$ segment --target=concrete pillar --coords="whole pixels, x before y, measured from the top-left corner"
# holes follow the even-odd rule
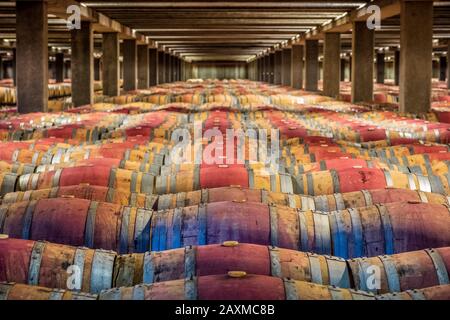
[[[162,84],[165,83],[165,63],[164,65],[165,56],[164,52],[160,51],[158,51],[158,84]]]
[[[3,64],[3,59],[1,55],[0,56],[0,80],[4,79],[3,78],[3,73],[4,75],[3,69],[4,65]]]
[[[323,76],[323,93],[327,96],[335,98],[339,98],[340,88],[340,51],[341,47],[340,40],[340,33],[325,33],[324,46]]]
[[[376,55],[376,82],[380,84],[382,84],[384,83],[385,75],[385,53],[378,52]]]
[[[138,85],[137,84],[138,89],[145,89],[149,88],[149,78],[150,74],[149,65],[149,54],[148,45],[138,45],[137,48],[137,65],[138,71],[137,75]]]
[[[275,53],[270,53],[268,59],[269,57],[269,83],[274,84],[274,79],[275,61]]]
[[[135,91],[137,87],[137,43],[135,39],[124,39],[122,48],[123,52],[123,90],[126,92],[131,91]]]
[[[71,60],[66,60],[65,63],[65,69],[64,74],[65,72],[65,77],[66,79],[70,79],[71,77]]]
[[[432,66],[430,62],[432,58],[433,12],[433,1],[401,1],[400,28],[400,45],[401,49],[400,68],[400,112],[419,113],[428,112],[431,104],[431,92]]]
[[[400,82],[400,50],[395,50],[394,53],[394,84],[398,86]]]
[[[269,65],[270,61],[269,59],[269,55],[268,54],[264,56],[264,82],[269,83],[270,79],[270,69]]]
[[[263,66],[262,59],[260,56],[257,60],[258,64],[258,68],[257,66],[258,72],[258,81],[263,81]]]
[[[303,64],[304,46],[302,45],[293,45],[292,48],[292,56],[291,71],[292,87],[296,89],[302,89],[303,87]]]
[[[374,31],[368,28],[367,27],[366,21],[353,22],[352,37],[352,102],[358,102],[373,101],[373,79],[374,39]]]
[[[158,83],[158,74],[159,76],[158,67],[158,52],[156,48],[150,48],[149,51],[149,86],[156,86]]]
[[[310,91],[317,91],[318,89],[319,63],[318,59],[319,51],[319,45],[318,40],[306,40],[305,43],[305,90]]]
[[[346,60],[342,58],[340,60],[340,81],[345,81],[345,76]]]
[[[118,96],[120,93],[119,79],[120,73],[120,66],[119,57],[120,53],[119,42],[119,33],[103,33],[103,68],[102,72],[103,90],[103,94],[107,96]]]
[[[101,59],[99,58],[94,58],[94,80],[96,81],[100,81],[101,79]]]
[[[71,31],[71,74],[72,96],[72,101],[75,106],[80,106],[94,103],[93,102],[94,91],[93,80],[93,55],[94,41],[92,24],[87,21],[81,21],[81,29],[75,29]]]
[[[448,41],[447,54],[447,88],[450,89],[450,41]]]
[[[17,39],[16,46],[17,50],[16,65],[17,70],[16,74],[17,88],[17,104],[19,113],[44,112],[48,111],[48,34],[47,5],[47,1],[16,1],[16,35]]]
[[[292,85],[291,74],[291,58],[292,53],[291,52],[291,48],[283,48],[282,51],[282,85],[285,86],[290,86]]]
[[[439,66],[440,70],[439,75],[439,81],[444,81],[446,80],[447,66],[447,57],[445,56],[441,56],[439,59]]]
[[[170,83],[171,81],[171,58],[170,54],[166,53],[165,52],[165,57],[164,61],[165,67],[165,83]]]
[[[64,80],[64,53],[56,53],[55,58],[55,79],[57,83],[62,83]]]
[[[348,61],[349,76],[349,80],[351,83],[352,79],[352,57],[351,54]]]
[[[16,61],[17,57],[17,53],[16,48],[13,48],[12,51],[12,77],[14,85],[15,86],[17,86],[17,72],[16,65],[17,65]]]
[[[282,81],[281,77],[282,73],[282,69],[281,71],[282,65],[282,50],[276,50],[274,56],[274,84],[277,85],[281,85]]]

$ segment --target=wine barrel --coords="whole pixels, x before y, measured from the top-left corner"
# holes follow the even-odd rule
[[[250,244],[241,244],[235,241],[227,241],[220,245],[190,246],[185,248],[158,252],[148,252],[144,254],[123,255],[117,257],[115,268],[115,287],[130,286],[142,283],[146,284],[201,276],[223,274],[233,270],[242,270],[249,274],[268,275],[281,278],[287,278],[323,284],[330,284],[349,289],[351,285],[348,268],[345,260],[336,257],[324,256],[284,249]]]
[[[277,206],[269,206],[258,203],[218,202],[204,205],[166,211],[153,215],[151,224],[152,234],[151,250],[161,251],[188,245],[199,245],[219,243],[229,240],[257,244],[278,246],[284,248],[331,255],[345,258],[389,254],[422,249],[430,247],[442,247],[450,244],[450,235],[447,231],[450,225],[450,218],[447,206],[424,203],[394,203],[326,213],[308,211],[300,212],[292,208]]]
[[[83,293],[57,289],[53,289],[22,284],[8,283],[0,282],[0,300],[95,300],[98,298],[97,295]]]
[[[125,206],[129,206],[143,208],[150,210],[157,208],[158,196],[150,194],[132,193],[122,190],[118,190],[106,187],[98,186],[92,186],[88,184],[80,184],[80,185],[60,187],[56,187],[49,189],[30,190],[23,192],[19,192],[7,193],[2,200],[2,204],[10,204],[22,201],[26,201],[53,198],[76,198],[102,202],[106,202]]]
[[[15,238],[35,240],[43,240],[63,244],[116,251],[121,253],[134,252],[144,252],[149,249],[150,244],[149,221],[152,215],[152,211],[130,207],[123,207],[118,205],[81,199],[69,198],[58,198],[54,199],[45,199],[0,206],[0,232]]]
[[[438,193],[446,195],[447,192],[438,176],[425,176],[408,173],[371,168],[350,168],[351,169],[321,171],[295,175],[295,193],[299,194],[316,195],[324,195],[336,193],[341,193],[364,190],[380,189],[390,187]]]
[[[1,206],[1,232],[17,238],[46,240],[66,244],[113,250],[123,253],[130,252],[161,251],[191,245],[217,244],[230,240],[254,244],[271,245],[283,248],[332,255],[345,258],[391,254],[434,247],[442,247],[450,245],[450,235],[447,231],[450,225],[450,218],[447,206],[424,203],[393,203],[327,213],[307,211],[298,211],[289,207],[273,206],[257,203],[221,202],[157,212],[151,212],[146,210],[78,199],[47,199],[36,202],[23,202],[7,206]]]
[[[157,175],[160,173],[160,166],[155,164],[142,163],[138,162],[117,159],[115,158],[88,158],[90,159],[76,161],[72,162],[64,162],[56,164],[41,165],[36,167],[36,171],[37,173],[49,171],[55,171],[59,169],[71,167],[88,166],[104,166],[112,168],[117,168],[134,171],[150,173]]]
[[[25,164],[18,162],[14,162],[4,161],[0,160],[0,172],[4,173],[7,172],[11,173],[15,173],[19,175],[32,173],[34,172],[36,167],[33,165],[29,164]]]
[[[348,261],[356,289],[376,293],[399,292],[416,289],[449,284],[450,268],[450,246],[445,248],[429,249],[398,254],[381,256],[369,258],[355,258]],[[379,271],[374,274],[379,277],[379,287],[376,286],[372,287],[370,277],[373,273],[374,268],[378,268]]]
[[[215,166],[210,166],[202,168],[195,167],[194,171],[181,171],[174,174],[160,176],[156,178],[156,194],[161,194],[185,192],[193,191],[202,189],[235,186],[246,188],[260,189],[274,192],[293,193],[293,179],[291,175],[282,173],[275,174],[266,169],[248,169],[243,165],[219,165]]]
[[[73,283],[74,287],[83,292],[98,293],[102,290],[111,288],[113,283],[113,272],[116,255],[114,252],[102,250],[94,250],[81,247],[77,248],[63,245],[45,242],[13,239],[0,237],[0,281],[12,282],[51,288],[67,289],[70,273],[69,266],[77,266],[79,271],[80,279],[80,283]]]
[[[0,196],[4,196],[6,194],[14,191],[16,187],[16,183],[18,179],[18,175],[14,173],[4,172],[0,172]]]
[[[410,173],[408,167],[403,166],[399,166],[375,160],[354,159],[348,158],[340,158],[336,159],[324,160],[316,163],[305,164],[292,167],[289,168],[289,172],[294,175],[310,172],[332,170],[338,170],[336,171],[347,169],[374,168],[399,171],[406,173]]]
[[[254,301],[263,300],[450,300],[450,285],[437,286],[428,288],[375,296],[371,293],[304,282],[258,275],[248,275],[238,270],[225,275],[206,276],[190,279],[169,281],[147,285],[140,285],[133,287],[125,287],[103,290],[99,295],[74,292],[64,290],[10,283],[0,283],[0,300],[144,300],[250,300]]]
[[[81,167],[64,168],[53,171],[24,175],[19,178],[19,190],[23,191],[41,189],[46,189],[54,187],[76,185],[86,183],[93,185],[104,186],[125,191],[152,194],[154,187],[154,176],[150,174],[146,173],[102,166],[79,166]]]
[[[371,293],[336,287],[259,275],[251,275],[241,271],[234,271],[224,275],[205,276],[157,283],[150,285],[141,285],[133,287],[125,287],[106,290],[99,294],[99,300],[388,300],[395,296],[398,300],[450,300],[450,285],[447,285],[409,291],[402,293],[377,296]]]

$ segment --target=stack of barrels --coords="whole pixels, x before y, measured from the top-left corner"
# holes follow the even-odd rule
[[[447,125],[376,111],[311,94],[245,80],[166,84],[99,104],[56,113],[9,116],[0,121],[0,269],[0,299],[86,300],[209,299],[281,300],[427,300],[450,299],[450,153],[446,141]]]

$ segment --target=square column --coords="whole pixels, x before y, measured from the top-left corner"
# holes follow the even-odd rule
[[[346,64],[346,60],[342,58],[341,57],[340,64],[340,81],[345,81],[345,74]]]
[[[282,73],[281,67],[282,65],[282,52],[281,50],[277,50],[275,51],[274,60],[274,84],[277,85],[281,85],[282,81],[281,77]]]
[[[450,89],[450,41],[448,41],[447,52],[447,88]]]
[[[400,82],[400,52],[399,50],[395,50],[394,55],[394,84],[398,86]]]
[[[274,80],[275,58],[275,53],[270,53],[269,56],[269,83],[274,84]]]
[[[310,91],[318,91],[319,64],[318,58],[319,54],[319,45],[318,40],[306,40],[305,43],[305,90]]]
[[[48,111],[48,34],[47,1],[16,1],[16,63],[17,105],[19,113],[44,112]]]
[[[101,59],[99,58],[94,58],[94,80],[96,81],[100,81],[101,79]]]
[[[148,46],[146,45],[138,45],[137,48],[137,65],[138,71],[137,75],[138,85],[137,84],[138,89],[147,89],[149,86],[149,77],[150,73],[149,66],[149,53]]]
[[[401,1],[400,28],[400,100],[400,112],[416,113],[424,113],[429,111],[431,104],[431,92],[432,70],[432,46],[433,24],[433,1]]]
[[[170,54],[166,53],[164,53],[164,57],[165,73],[165,83],[170,83],[171,81],[171,58]]]
[[[264,82],[265,82],[269,83],[270,79],[270,61],[269,54],[267,54],[264,58]]]
[[[93,103],[94,89],[93,80],[94,76],[93,67],[93,57],[94,41],[92,24],[87,21],[82,21],[80,30],[75,29],[71,31],[71,74],[72,96],[72,101],[75,107],[92,104]]]
[[[123,89],[125,92],[132,91],[136,90],[137,86],[136,87],[137,81],[137,44],[135,39],[124,39],[123,42]]]
[[[120,53],[119,40],[119,33],[103,33],[103,68],[102,72],[103,80],[103,94],[107,96],[118,96],[120,93],[119,79],[120,73],[120,64],[119,57]]]
[[[292,53],[291,52],[291,48],[283,48],[282,51],[282,85],[285,86],[291,86],[291,57]]]
[[[56,53],[55,56],[55,79],[57,83],[62,83],[64,80],[64,53]]]
[[[377,83],[382,84],[384,83],[385,75],[385,53],[382,53],[380,52],[376,54],[376,68],[377,72],[376,75],[376,79]]]
[[[291,56],[292,62],[291,69],[292,87],[296,89],[302,89],[303,87],[303,66],[304,46],[302,45],[293,45],[292,48],[292,58]]]
[[[165,56],[164,52],[160,51],[158,51],[158,84],[162,84],[165,83]]]
[[[323,93],[327,96],[335,98],[339,98],[340,88],[340,65],[341,67],[340,58],[340,51],[341,47],[340,40],[340,33],[325,33],[324,48],[323,75]]]
[[[439,59],[439,66],[440,70],[439,75],[439,81],[444,81],[446,80],[447,66],[447,57],[445,56],[441,56]]]
[[[353,22],[352,37],[352,103],[361,102],[368,102],[373,100],[373,80],[374,40],[374,30],[368,29],[365,21]]]
[[[158,66],[158,53],[157,48],[151,48],[147,51],[149,51],[149,86],[156,86],[158,83],[158,77],[159,73]]]

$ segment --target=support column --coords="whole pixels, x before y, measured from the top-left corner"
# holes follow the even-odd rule
[[[282,65],[282,50],[277,50],[275,51],[274,60],[274,84],[277,85],[281,85],[282,81],[281,77],[282,73],[282,69],[281,71]]]
[[[306,40],[305,43],[305,90],[310,91],[317,91],[318,89],[319,63],[318,59],[319,51],[319,45],[318,40]]]
[[[374,39],[374,30],[368,29],[365,21],[361,21],[359,22],[354,22],[352,32],[352,102],[367,102],[373,100],[373,79]]]
[[[282,51],[282,85],[285,86],[291,86],[292,81],[291,78],[291,48],[283,48]]]
[[[258,81],[262,82],[263,80],[263,60],[260,56],[258,59],[258,68],[257,66],[258,72]]]
[[[340,88],[340,65],[341,67],[340,58],[340,51],[341,47],[340,40],[340,33],[325,33],[324,48],[323,75],[323,93],[328,96],[335,98],[339,98]]]
[[[304,46],[302,45],[293,45],[292,48],[292,60],[291,71],[292,87],[296,89],[302,89],[303,87],[303,64]]]
[[[349,76],[349,80],[351,83],[352,79],[352,57],[351,54],[348,61]]]
[[[382,84],[384,83],[385,75],[385,53],[382,53],[380,52],[376,54],[376,68],[377,72],[376,75],[376,79],[377,83]]]
[[[269,54],[267,54],[264,58],[264,71],[265,69],[264,82],[265,82],[269,83],[270,79],[270,61]]]
[[[165,56],[164,52],[160,51],[158,51],[158,84],[162,84],[165,83],[165,65],[164,60],[165,62]]]
[[[103,68],[102,72],[103,88],[103,94],[107,96],[118,96],[120,93],[119,79],[120,71],[119,54],[120,56],[119,43],[119,37],[118,33],[103,33]]]
[[[171,81],[171,58],[170,54],[166,53],[164,54],[165,56],[164,62],[165,66],[165,83],[170,83]]]
[[[149,78],[150,74],[149,63],[149,50],[147,45],[138,45],[137,48],[137,64],[138,72],[137,76],[138,80],[138,86],[137,84],[138,89],[145,89],[149,88]]]
[[[446,81],[447,65],[447,57],[445,56],[441,56],[439,60],[440,71],[439,74],[439,81]]]
[[[123,90],[126,92],[131,91],[135,91],[137,87],[137,44],[135,39],[124,39],[123,42]]]
[[[17,57],[17,52],[16,48],[13,48],[12,51],[12,77],[14,85],[15,86],[17,86],[17,71],[16,67],[17,65],[16,61]]]
[[[64,80],[64,53],[56,53],[55,58],[55,78],[57,83],[62,83]]]
[[[269,56],[269,83],[274,84],[275,72],[275,53],[270,53]]]
[[[17,71],[16,75],[17,87],[17,105],[19,113],[44,112],[48,111],[48,34],[47,5],[47,1],[16,1],[16,25]]]
[[[400,82],[400,50],[395,50],[394,55],[394,84],[398,86]]]
[[[0,56],[0,80],[4,79],[3,78],[3,73],[4,75],[3,69],[4,65],[3,64],[3,59],[1,55]]]
[[[447,52],[447,88],[450,89],[450,41],[448,41]]]
[[[94,58],[94,80],[96,81],[100,81],[101,77],[101,59],[99,58]]]
[[[150,48],[149,51],[149,85],[150,87],[155,86],[159,83],[158,80],[159,71],[158,68],[158,52],[156,48]]]
[[[342,58],[340,60],[340,81],[345,81],[345,76],[346,60]]]
[[[429,111],[431,103],[431,96],[432,64],[431,66],[432,56],[433,14],[433,1],[401,1],[400,28],[400,44],[401,48],[400,69],[400,112],[417,113],[424,113]]]
[[[71,31],[71,74],[72,96],[72,101],[75,107],[91,104],[93,103],[94,90],[93,81],[93,55],[94,41],[92,24],[87,21],[82,21],[80,30],[75,29]]]

